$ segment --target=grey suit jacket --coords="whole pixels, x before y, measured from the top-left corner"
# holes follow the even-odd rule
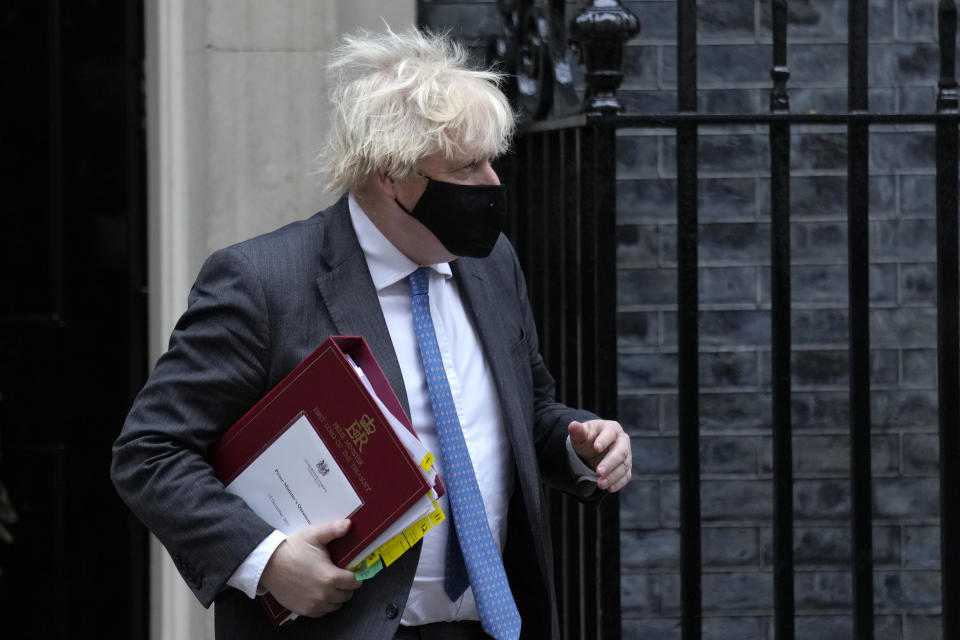
[[[120,496],[167,548],[182,575],[204,607],[214,603],[218,637],[235,639],[269,637],[366,640],[393,637],[407,598],[419,556],[419,545],[357,591],[341,610],[318,619],[302,618],[279,630],[271,628],[257,602],[225,584],[230,575],[272,528],[253,513],[242,500],[224,491],[204,459],[210,445],[241,415],[331,334],[364,336],[406,410],[408,406],[402,376],[365,260],[350,221],[345,198],[309,219],[216,252],[204,264],[189,297],[189,305],[172,334],[169,347],[135,401],[113,450],[112,478]],[[520,267],[507,240],[501,236],[490,258],[455,260],[452,268],[492,369],[515,462],[516,488],[511,501],[505,562],[523,620],[524,638],[558,638],[549,524],[540,480],[578,496],[566,459],[566,424],[595,417],[554,402],[552,378],[542,362]]]

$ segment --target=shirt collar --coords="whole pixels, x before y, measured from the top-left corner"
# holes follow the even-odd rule
[[[367,263],[373,283],[378,292],[406,278],[420,266],[406,256],[389,241],[368,217],[355,198],[353,193],[348,194],[348,205],[351,221]],[[432,269],[447,279],[453,275],[449,262],[444,262],[430,265]]]

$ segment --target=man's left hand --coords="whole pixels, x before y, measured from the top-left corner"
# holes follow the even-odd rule
[[[632,473],[632,456],[630,439],[617,421],[597,419],[584,422],[573,421],[569,424],[568,431],[574,451],[598,476],[597,486],[609,492],[619,491],[630,481]]]

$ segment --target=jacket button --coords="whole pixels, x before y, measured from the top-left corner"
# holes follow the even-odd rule
[[[399,611],[398,607],[392,603],[386,606],[386,615],[388,619],[394,619],[398,615]]]

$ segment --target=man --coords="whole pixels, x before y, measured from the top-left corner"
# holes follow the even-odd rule
[[[402,33],[349,37],[330,63],[338,78],[329,146],[320,159],[331,189],[345,195],[337,204],[309,219],[215,253],[204,263],[170,344],[132,408],[114,448],[112,476],[120,495],[162,542],[203,606],[215,603],[218,638],[258,638],[274,632],[253,596],[267,591],[300,617],[275,633],[290,638],[539,638],[559,638],[548,522],[541,481],[590,500],[622,488],[631,478],[630,444],[620,425],[554,402],[552,380],[541,359],[520,268],[509,242],[498,232],[506,199],[489,161],[508,147],[515,120],[494,73],[469,69],[464,51],[446,38],[413,31]],[[348,531],[349,521],[326,523],[286,536],[273,530],[216,479],[205,459],[210,444],[329,335],[364,335],[448,485],[447,520],[382,573],[363,583],[330,562],[324,545]],[[424,367],[420,357],[435,353],[443,367]]]

